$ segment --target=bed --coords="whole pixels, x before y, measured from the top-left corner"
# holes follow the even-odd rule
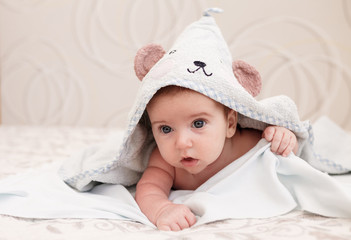
[[[0,215],[0,240],[27,239],[75,239],[79,238],[86,239],[142,239],[171,239],[175,238],[184,239],[314,239],[351,239],[351,219],[328,218],[299,211],[294,211],[285,215],[264,219],[250,219],[228,220],[219,221],[203,225],[179,232],[161,232],[137,222],[103,219],[29,219]],[[4,178],[46,165],[58,164],[77,150],[102,141],[113,132],[119,130],[114,128],[70,127],[50,127],[2,125],[0,129],[0,180]]]

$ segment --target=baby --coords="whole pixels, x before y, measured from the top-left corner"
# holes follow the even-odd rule
[[[263,133],[257,130],[246,128],[241,128],[237,124],[238,116],[236,112],[200,93],[189,89],[173,86],[163,88],[157,92],[147,106],[147,112],[157,147],[153,151],[149,160],[148,166],[137,185],[135,198],[143,213],[161,230],[169,230],[176,231],[191,227],[196,221],[195,216],[187,206],[172,203],[168,198],[171,189],[188,190],[194,190],[226,166],[242,156],[255,146],[262,137],[271,142],[271,151],[286,156],[292,151],[296,152],[298,147],[296,136],[291,132],[283,127],[271,126],[266,128]]]

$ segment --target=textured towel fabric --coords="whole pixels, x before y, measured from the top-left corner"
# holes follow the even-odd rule
[[[345,168],[347,169],[351,169],[351,136],[348,134],[341,128],[327,117],[323,116],[314,123],[314,135],[315,137],[314,146],[317,156],[314,160],[313,165],[319,169],[326,172],[330,169],[341,169]]]
[[[223,169],[194,191],[171,191],[170,198],[173,202],[187,205],[197,216],[197,225],[219,220],[231,218],[265,218],[285,214],[294,209],[299,209],[331,217],[351,217],[351,174],[340,183],[332,177],[315,169],[303,160],[292,154],[285,158],[274,154],[270,150],[270,145],[263,138],[253,149]],[[57,167],[47,167],[6,179],[0,182],[0,214],[4,214],[22,217],[35,218],[99,218],[116,219],[137,221],[148,225],[153,226],[140,210],[133,197],[134,189],[115,184],[103,184],[96,186],[89,192],[82,192],[74,190],[64,183],[57,174]]]

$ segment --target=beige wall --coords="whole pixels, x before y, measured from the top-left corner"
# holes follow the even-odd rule
[[[161,44],[168,50],[175,38],[185,26],[198,19],[205,8],[216,6],[224,9],[224,13],[214,16],[229,45],[234,59],[243,59],[255,66],[260,72],[263,78],[263,90],[258,99],[280,94],[287,94],[296,101],[302,119],[309,119],[313,121],[320,115],[328,115],[346,129],[351,130],[351,0],[221,0],[39,0],[0,0],[0,55],[2,124],[80,125],[89,126],[124,126],[129,108],[133,103],[139,83],[133,72],[133,60],[136,50],[147,43],[153,42]]]

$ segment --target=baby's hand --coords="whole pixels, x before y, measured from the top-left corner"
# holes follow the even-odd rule
[[[294,133],[287,129],[283,127],[273,126],[268,126],[264,131],[262,135],[262,137],[266,139],[267,141],[271,142],[271,151],[277,154],[281,155],[285,157],[289,155],[292,150],[296,155],[298,148],[298,146],[297,139]]]
[[[171,204],[166,206],[158,217],[156,221],[156,226],[157,226],[159,230],[168,231],[172,230],[173,231],[178,231],[187,228],[191,227],[196,222],[196,218],[195,216],[187,206],[180,204]]]

